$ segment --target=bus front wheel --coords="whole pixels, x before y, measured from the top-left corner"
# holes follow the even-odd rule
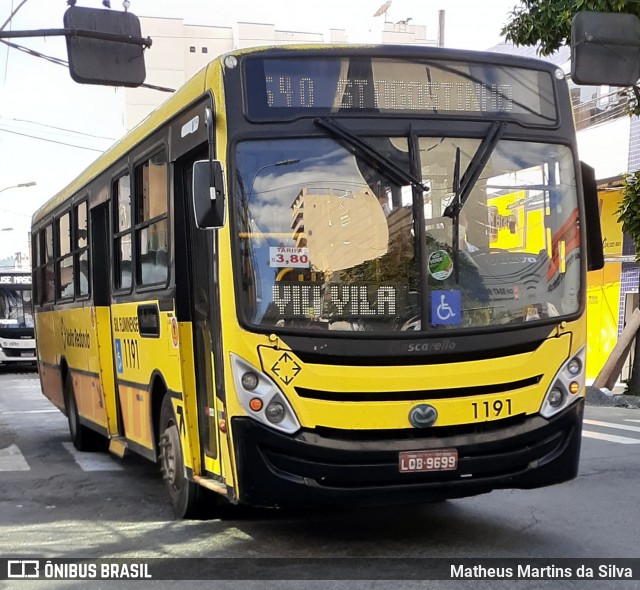
[[[179,518],[207,518],[212,516],[211,512],[216,502],[211,493],[187,478],[179,432],[170,395],[166,395],[163,401],[160,414],[159,435],[159,460],[160,468],[169,496],[174,513]]]

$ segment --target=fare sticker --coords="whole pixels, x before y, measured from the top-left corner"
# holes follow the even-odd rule
[[[310,268],[308,248],[292,247],[287,247],[281,246],[279,247],[269,247],[269,265],[272,267],[297,268]]]

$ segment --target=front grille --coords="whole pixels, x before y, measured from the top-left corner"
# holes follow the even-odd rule
[[[3,348],[2,351],[6,357],[13,358],[18,358],[23,356],[23,354],[30,356],[35,356],[35,349],[15,349]]]
[[[298,358],[306,364],[314,364],[338,366],[379,367],[382,355],[386,360],[386,364],[393,366],[417,366],[498,359],[523,354],[531,353],[537,350],[545,340],[536,340],[528,342],[520,342],[494,348],[475,348],[467,350],[451,351],[443,353],[405,354],[398,352],[389,353],[388,348],[381,348],[377,354],[368,354],[355,342],[346,344],[342,347],[334,345],[335,352],[317,351],[318,347],[314,345],[312,350],[307,350],[293,342],[289,343]]]
[[[427,428],[377,429],[364,430],[358,429],[349,430],[318,426],[311,431],[309,431],[325,439],[340,441],[370,441],[393,440],[436,439],[485,433],[520,425],[527,420],[527,414],[521,414],[498,420],[450,426],[434,426]]]
[[[382,402],[415,401],[467,397],[496,394],[517,390],[537,385],[542,380],[542,374],[532,377],[512,382],[459,388],[439,389],[429,389],[413,391],[377,392],[346,392],[326,391],[296,387],[295,390],[299,397],[326,401],[345,402]]]

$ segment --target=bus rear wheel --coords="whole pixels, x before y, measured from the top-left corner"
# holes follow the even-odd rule
[[[215,507],[218,501],[214,494],[187,478],[178,427],[170,395],[165,395],[160,412],[159,435],[159,460],[160,468],[169,496],[170,502],[176,517],[181,518],[211,518],[214,514]]]
[[[103,436],[80,423],[80,421],[72,379],[70,375],[65,376],[64,388],[65,404],[71,441],[77,450],[86,452],[104,450],[107,445],[107,439]]]

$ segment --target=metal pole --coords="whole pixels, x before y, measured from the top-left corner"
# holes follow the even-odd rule
[[[445,10],[439,10],[438,13],[439,20],[438,29],[438,47],[445,47]]]

